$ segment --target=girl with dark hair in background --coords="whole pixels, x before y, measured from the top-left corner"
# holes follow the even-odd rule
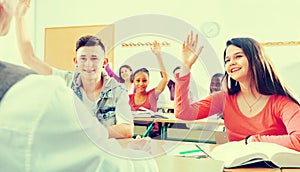
[[[120,83],[124,84],[125,88],[127,89],[129,94],[131,94],[135,92],[135,88],[133,84],[133,71],[131,67],[131,66],[125,64],[125,65],[120,66],[118,73],[118,75],[115,74],[110,67],[108,63],[105,68],[106,71],[110,77],[112,77]]]

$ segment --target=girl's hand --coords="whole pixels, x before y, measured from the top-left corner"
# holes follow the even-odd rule
[[[161,47],[159,43],[155,40],[152,44],[151,49],[152,51],[156,56],[161,54]]]
[[[198,42],[198,35],[197,33],[194,39],[193,34],[193,32],[191,32],[188,36],[186,40],[183,44],[182,49],[182,58],[183,62],[189,70],[198,58],[201,52],[202,52],[203,46],[200,46],[196,52],[196,50]]]

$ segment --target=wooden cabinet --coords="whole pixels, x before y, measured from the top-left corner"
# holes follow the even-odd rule
[[[61,27],[45,28],[45,38],[44,61],[54,67],[65,70],[72,71],[74,70],[74,64],[73,59],[76,55],[76,41],[82,36],[88,35],[92,35],[96,36],[101,39],[105,46],[106,50],[107,57],[109,58],[109,62],[113,65],[111,66],[113,69],[114,51],[114,25],[95,25],[91,26],[79,26]]]

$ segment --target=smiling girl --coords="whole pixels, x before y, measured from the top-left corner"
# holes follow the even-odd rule
[[[177,118],[189,120],[201,119],[217,113],[223,113],[224,121],[229,141],[236,141],[245,140],[245,142],[272,142],[295,150],[300,151],[300,108],[297,100],[282,82],[279,78],[270,60],[265,54],[262,47],[258,42],[251,38],[235,38],[227,41],[224,53],[225,79],[227,90],[214,93],[210,95],[206,98],[195,103],[191,103],[187,95],[190,77],[190,70],[192,66],[197,59],[203,48],[202,45],[195,54],[198,41],[198,34],[194,40],[192,32],[183,45],[183,58],[184,66],[180,72],[176,76],[176,83],[175,114]]]

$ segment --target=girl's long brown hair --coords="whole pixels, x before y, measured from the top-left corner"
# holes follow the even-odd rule
[[[249,67],[251,71],[251,78],[248,78],[255,81],[250,83],[254,83],[257,90],[260,94],[269,95],[274,95],[274,94],[286,96],[299,105],[298,101],[292,93],[283,83],[279,78],[277,73],[273,65],[268,56],[265,55],[263,48],[257,41],[251,38],[234,38],[226,42],[226,47],[224,53],[224,62],[226,55],[226,50],[228,46],[233,45],[242,49],[247,58],[249,63]],[[240,91],[240,86],[238,82],[231,78],[229,76],[227,72],[225,72],[225,81],[228,92],[230,95],[235,94]]]

